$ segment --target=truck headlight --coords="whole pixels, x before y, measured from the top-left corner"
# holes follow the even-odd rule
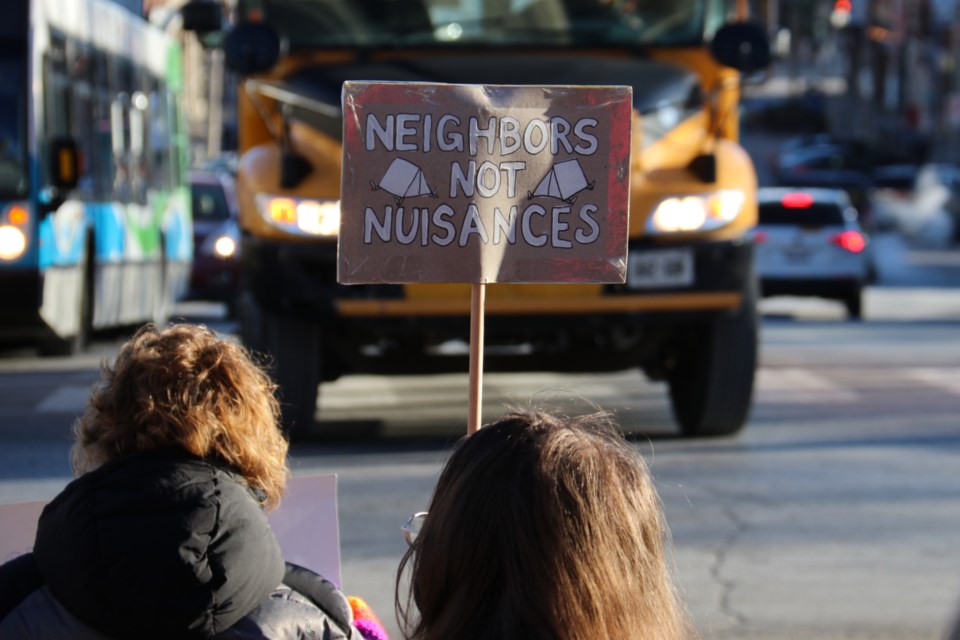
[[[273,226],[298,235],[335,237],[339,234],[340,220],[340,203],[336,200],[309,199],[265,194],[259,194],[256,199],[259,212],[263,219]]]
[[[20,257],[24,252],[26,248],[26,238],[23,232],[14,226],[4,225],[0,227],[0,260],[14,260]]]
[[[744,193],[738,190],[722,190],[713,192],[694,195],[668,197],[659,202],[647,224],[647,232],[654,234],[706,231],[718,228],[730,223],[739,215],[744,203]]]

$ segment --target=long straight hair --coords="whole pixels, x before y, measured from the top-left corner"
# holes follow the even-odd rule
[[[532,410],[512,412],[461,441],[442,471],[422,529],[400,563],[396,585],[397,615],[407,640],[503,640],[518,639],[581,640],[585,638],[676,640],[695,637],[675,590],[665,558],[670,539],[662,508],[644,459],[623,437],[606,413],[568,419]]]

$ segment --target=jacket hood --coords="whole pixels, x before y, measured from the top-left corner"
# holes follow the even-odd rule
[[[42,511],[34,551],[41,574],[53,595],[75,616],[89,625],[113,637],[210,637],[228,628],[262,602],[281,583],[285,569],[281,552],[264,513],[241,478],[211,463],[172,451],[129,456],[105,465],[73,481]]]

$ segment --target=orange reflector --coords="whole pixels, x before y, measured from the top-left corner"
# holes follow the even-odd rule
[[[269,214],[272,220],[279,223],[286,224],[296,224],[297,219],[296,204],[294,200],[287,198],[273,198],[269,204]]]
[[[65,183],[73,183],[76,179],[74,169],[75,161],[75,157],[72,150],[68,148],[63,148],[59,150],[58,159],[59,164],[60,180]]]
[[[8,210],[8,220],[10,224],[19,226],[25,224],[29,219],[29,212],[23,206],[15,205]]]

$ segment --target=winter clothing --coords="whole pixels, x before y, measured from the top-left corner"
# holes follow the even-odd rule
[[[366,602],[362,599],[356,596],[349,596],[348,599],[353,614],[354,626],[358,629],[365,640],[389,640],[389,637],[379,619]]]
[[[42,511],[33,552],[0,566],[0,639],[67,638],[98,640],[133,638],[216,638],[225,640],[263,638],[299,638],[310,629],[318,639],[357,638],[346,599],[332,585],[313,573],[285,563],[265,515],[244,480],[224,467],[173,450],[130,455],[107,464],[74,480]]]

